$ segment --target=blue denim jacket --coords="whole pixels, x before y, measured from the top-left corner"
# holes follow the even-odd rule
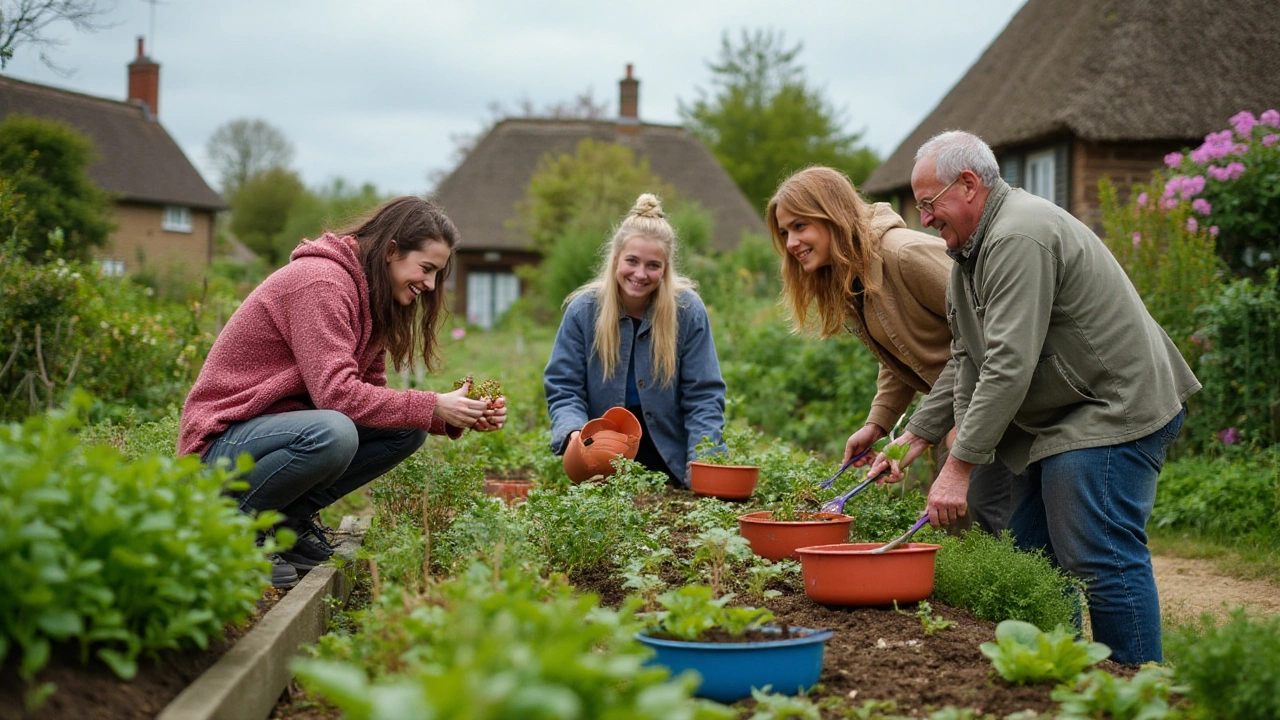
[[[569,433],[580,429],[588,420],[601,417],[608,408],[626,405],[627,358],[631,357],[633,336],[637,345],[634,359],[638,388],[646,426],[655,445],[669,469],[687,484],[686,463],[694,457],[694,448],[704,436],[721,443],[724,424],[725,392],[706,308],[698,295],[690,289],[678,298],[676,371],[667,387],[655,378],[652,359],[650,321],[647,313],[637,334],[633,332],[633,319],[624,313],[620,319],[620,362],[611,378],[605,379],[599,358],[593,352],[597,298],[596,293],[588,292],[574,299],[566,309],[544,375],[544,389],[551,422],[551,449],[557,454],[563,453]]]

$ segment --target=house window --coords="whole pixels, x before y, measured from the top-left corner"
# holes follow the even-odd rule
[[[514,274],[506,272],[469,272],[466,277],[467,311],[468,322],[489,330],[519,297],[520,291],[519,279]]]
[[[162,227],[165,231],[189,233],[193,231],[191,211],[189,207],[181,206],[165,206],[162,221]]]
[[[123,260],[117,259],[101,259],[99,262],[101,268],[100,273],[102,277],[119,277],[124,275],[125,271],[125,265]]]
[[[1030,152],[1015,151],[1003,153],[999,159],[1001,177],[1011,186],[1020,187],[1031,193],[1049,200],[1066,210],[1070,211],[1070,142],[1061,142],[1047,147],[1043,146]]]
[[[1051,149],[1044,151],[1028,154],[1026,158],[1026,180],[1025,189],[1031,193],[1051,201],[1055,200],[1056,196],[1055,189],[1055,151]]]

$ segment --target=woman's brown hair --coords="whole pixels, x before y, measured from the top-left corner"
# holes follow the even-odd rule
[[[858,193],[846,174],[828,167],[816,166],[799,171],[782,182],[767,206],[766,219],[775,248],[782,257],[783,301],[790,309],[796,329],[804,333],[814,328],[821,337],[830,337],[843,332],[856,300],[855,280],[861,280],[866,298],[874,298],[880,291],[879,285],[869,282],[866,271],[879,258],[879,246],[867,240],[871,237],[868,226],[873,209]],[[809,274],[788,251],[777,220],[777,212],[780,207],[794,215],[825,227],[830,237],[830,264]]]
[[[447,315],[445,281],[453,268],[453,251],[458,241],[458,233],[452,221],[432,202],[416,196],[399,196],[383,203],[366,216],[335,234],[354,236],[359,243],[361,264],[368,284],[370,311],[372,319],[372,342],[382,342],[397,371],[414,366],[413,352],[421,339],[422,357],[428,370],[433,370],[438,362],[438,326]],[[430,242],[445,242],[450,249],[449,259],[438,272],[434,288],[421,294],[414,303],[405,307],[396,300],[392,289],[387,259],[423,249]]]

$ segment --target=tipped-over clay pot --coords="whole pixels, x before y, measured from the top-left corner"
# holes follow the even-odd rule
[[[608,477],[616,472],[611,462],[620,455],[632,460],[636,457],[642,433],[638,419],[624,407],[612,407],[602,417],[588,421],[579,433],[569,443],[564,453],[563,464],[566,473],[573,482],[579,483],[598,477]]]

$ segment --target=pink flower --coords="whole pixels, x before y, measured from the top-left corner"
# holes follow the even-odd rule
[[[1259,123],[1251,112],[1246,111],[1242,111],[1231,118],[1230,122],[1241,137],[1249,138],[1252,128]]]
[[[1186,199],[1200,194],[1205,189],[1205,179],[1203,175],[1197,175],[1186,179],[1183,185],[1182,192],[1183,198]]]
[[[1179,166],[1183,160],[1183,154],[1176,152],[1166,154],[1164,161],[1167,166],[1171,168]]]
[[[1203,215],[1209,215],[1212,209],[1211,205],[1205,198],[1197,198],[1192,203],[1193,210]]]
[[[1209,350],[1212,349],[1212,343],[1207,339],[1197,334],[1192,334],[1189,339],[1196,345],[1205,350]]]
[[[1271,147],[1279,138],[1280,140],[1280,135],[1274,134],[1268,134],[1262,138],[1262,142],[1265,147]]]
[[[1206,171],[1213,179],[1220,181],[1225,181],[1229,179],[1229,174],[1224,167],[1213,166],[1209,166]]]
[[[1275,109],[1269,109],[1261,114],[1259,118],[1259,124],[1274,127],[1280,127],[1280,112]]]
[[[1141,192],[1137,198],[1137,206],[1141,208],[1145,208],[1149,202],[1149,198],[1147,192]]]
[[[1142,238],[1141,232],[1134,232],[1132,236],[1132,241],[1135,248],[1140,246]]]
[[[1228,179],[1233,180],[1237,178],[1245,172],[1246,166],[1239,162],[1231,162],[1225,169],[1228,176]]]
[[[1177,207],[1179,201],[1175,198],[1166,198],[1161,200],[1160,207],[1167,210],[1171,210]]]
[[[466,337],[466,332],[465,328],[461,327],[457,327],[453,329],[451,334],[454,340],[461,340]]]
[[[1215,225],[1208,227],[1208,231],[1211,236],[1216,237],[1219,233],[1219,227]]]
[[[1192,233],[1196,233],[1198,230],[1198,222],[1195,217],[1190,217],[1187,219],[1186,226],[1187,230]]]
[[[1241,437],[1239,432],[1235,427],[1231,427],[1219,431],[1217,434],[1219,441],[1227,445],[1233,444],[1239,441]]]

